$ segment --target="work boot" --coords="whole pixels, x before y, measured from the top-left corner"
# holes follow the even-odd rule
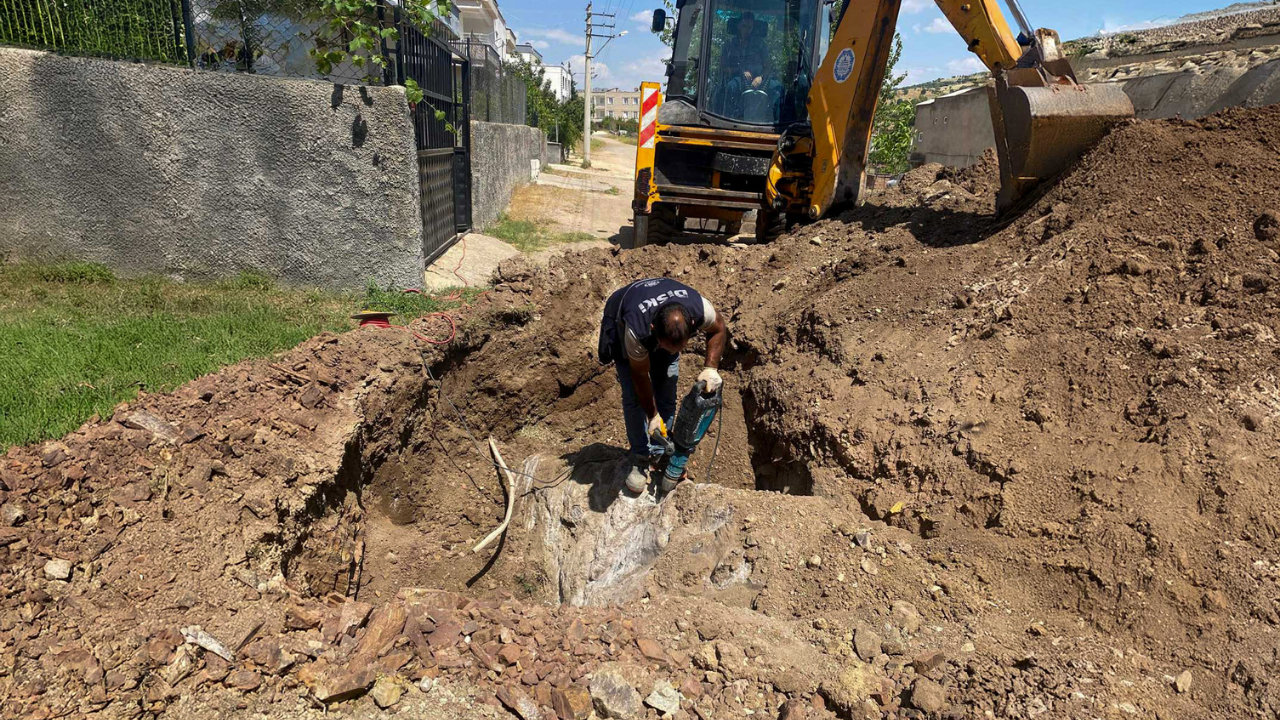
[[[647,490],[650,480],[649,475],[650,461],[648,457],[635,456],[630,457],[628,472],[625,482],[628,490],[634,494],[640,494]]]

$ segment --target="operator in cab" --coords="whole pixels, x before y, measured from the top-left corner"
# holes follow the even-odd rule
[[[710,302],[693,288],[668,278],[655,278],[636,281],[613,292],[606,302],[600,329],[598,356],[603,365],[614,361],[622,392],[623,415],[631,455],[626,482],[629,491],[638,495],[648,488],[651,471],[669,449],[664,437],[674,420],[679,372],[679,356],[695,332],[706,333],[705,367],[697,379],[706,383],[707,392],[714,392],[723,384],[718,369],[727,341],[727,325]]]
[[[744,11],[736,21],[736,28],[724,48],[722,62],[727,75],[723,113],[728,116],[743,119],[753,112],[748,112],[746,96],[749,92],[762,98],[761,104],[767,109],[767,102],[771,100],[778,85],[777,81],[767,79],[769,58],[768,45],[757,31],[757,22],[753,11]]]

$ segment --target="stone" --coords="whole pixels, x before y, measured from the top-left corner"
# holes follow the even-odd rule
[[[665,715],[673,715],[680,709],[683,696],[674,688],[670,682],[664,679],[657,682],[652,693],[645,700],[645,704]]]
[[[429,676],[423,676],[418,682],[417,686],[419,690],[425,694],[431,692],[435,684],[435,680]]]
[[[817,246],[821,246],[824,242],[820,236],[814,236],[809,241],[811,245]]]
[[[318,607],[303,605],[298,605],[289,608],[286,612],[285,618],[286,626],[292,630],[305,630],[318,627],[323,620],[324,614]]]
[[[637,647],[646,660],[663,665],[668,663],[667,656],[660,644],[653,640],[648,638],[637,638],[636,643]]]
[[[745,667],[746,661],[745,654],[741,648],[727,641],[721,640],[715,643],[716,654],[721,667],[726,668],[732,671],[736,671]]]
[[[815,554],[807,559],[806,563],[808,567],[812,569],[816,569],[821,568],[822,564],[822,560],[821,556]]]
[[[938,713],[946,706],[946,690],[936,682],[925,678],[921,678],[916,680],[911,689],[909,702],[912,706],[926,713]]]
[[[7,503],[0,507],[0,518],[6,526],[15,526],[21,524],[28,516],[26,511],[23,506],[15,503]]]
[[[785,702],[779,710],[778,720],[806,720],[811,717],[812,706],[799,699],[792,699]]]
[[[693,654],[693,659],[696,664],[703,669],[708,670],[713,670],[718,668],[719,662],[714,644],[710,643],[705,643],[698,648]]]
[[[356,654],[376,658],[388,651],[404,628],[407,618],[407,612],[402,603],[394,602],[378,609],[370,618],[364,635],[358,643]]]
[[[858,656],[866,662],[870,662],[881,653],[882,638],[868,626],[860,625],[855,629],[854,640],[854,649]]]
[[[513,685],[507,685],[499,689],[496,694],[499,701],[522,720],[542,720],[542,714],[538,707],[537,703],[518,687]]]
[[[682,695],[686,697],[695,698],[701,697],[704,691],[700,682],[693,678],[687,678],[681,684],[679,690]]]
[[[49,579],[63,581],[69,580],[72,572],[72,565],[70,561],[62,559],[54,559],[48,560],[44,566],[45,576]]]
[[[552,707],[560,720],[587,720],[592,713],[593,702],[590,692],[583,686],[574,684],[564,688],[556,688],[551,690]]]
[[[639,716],[643,711],[640,695],[616,669],[602,669],[594,674],[591,679],[589,689],[596,712],[602,718],[614,718],[620,720],[627,720]]]
[[[939,650],[927,650],[917,655],[912,662],[912,666],[919,675],[926,676],[945,663],[947,659],[945,653]]]
[[[836,678],[824,680],[819,690],[819,694],[831,702],[840,713],[857,717],[872,694],[880,689],[881,681],[871,666],[854,660]]]
[[[868,530],[860,530],[855,533],[854,538],[857,545],[864,549],[870,549],[872,542],[872,533]]]
[[[261,675],[256,672],[248,670],[242,670],[230,674],[226,679],[225,683],[230,687],[243,691],[248,692],[258,689],[261,685]]]
[[[179,648],[170,662],[161,672],[162,679],[171,686],[175,686],[195,669],[196,661],[194,654],[186,644]]]
[[[404,692],[404,686],[390,676],[382,676],[375,682],[370,695],[379,708],[385,709],[394,705],[400,700]]]
[[[792,669],[779,673],[773,677],[772,684],[777,691],[789,695],[797,695],[809,692],[813,689],[812,683],[801,673]],[[683,684],[681,688],[682,694],[684,690]],[[700,688],[698,694],[702,694]]]
[[[349,600],[342,605],[340,614],[336,622],[334,634],[325,633],[326,638],[331,640],[345,634],[354,635],[356,630],[364,624],[372,611],[372,606],[368,603],[353,600]]]
[[[365,692],[374,682],[376,678],[376,671],[369,666],[363,669],[354,671],[343,668],[336,668],[317,679],[314,689],[314,693],[317,699],[325,703],[329,703],[352,698]]]
[[[1174,686],[1178,693],[1186,693],[1191,689],[1193,681],[1193,677],[1190,670],[1185,670],[1174,679]]]
[[[864,556],[861,560],[860,565],[861,569],[866,573],[873,576],[878,575],[878,568],[874,560],[869,556]]]
[[[894,625],[910,635],[919,631],[921,624],[921,617],[917,609],[912,603],[904,601],[895,601],[891,607],[891,619]]]

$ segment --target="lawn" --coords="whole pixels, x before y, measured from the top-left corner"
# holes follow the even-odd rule
[[[267,356],[291,347],[324,330],[344,330],[355,326],[348,315],[367,306],[413,316],[450,306],[434,298],[372,288],[365,293],[338,294],[277,287],[269,278],[248,274],[217,284],[178,283],[156,278],[120,279],[100,265],[74,263],[53,265],[0,265],[0,448],[58,437],[74,430],[93,415],[109,416],[116,404],[134,398],[139,390],[167,392],[194,378],[246,358]]]
[[[583,242],[597,240],[595,236],[585,232],[558,232],[552,229],[552,222],[539,219],[517,219],[502,213],[495,224],[485,232],[510,244],[524,252],[535,252],[556,244]]]

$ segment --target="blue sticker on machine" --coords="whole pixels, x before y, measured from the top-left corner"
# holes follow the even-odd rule
[[[845,48],[840,52],[835,61],[833,71],[836,82],[843,83],[852,75],[855,63],[855,57],[854,53],[851,49]]]

